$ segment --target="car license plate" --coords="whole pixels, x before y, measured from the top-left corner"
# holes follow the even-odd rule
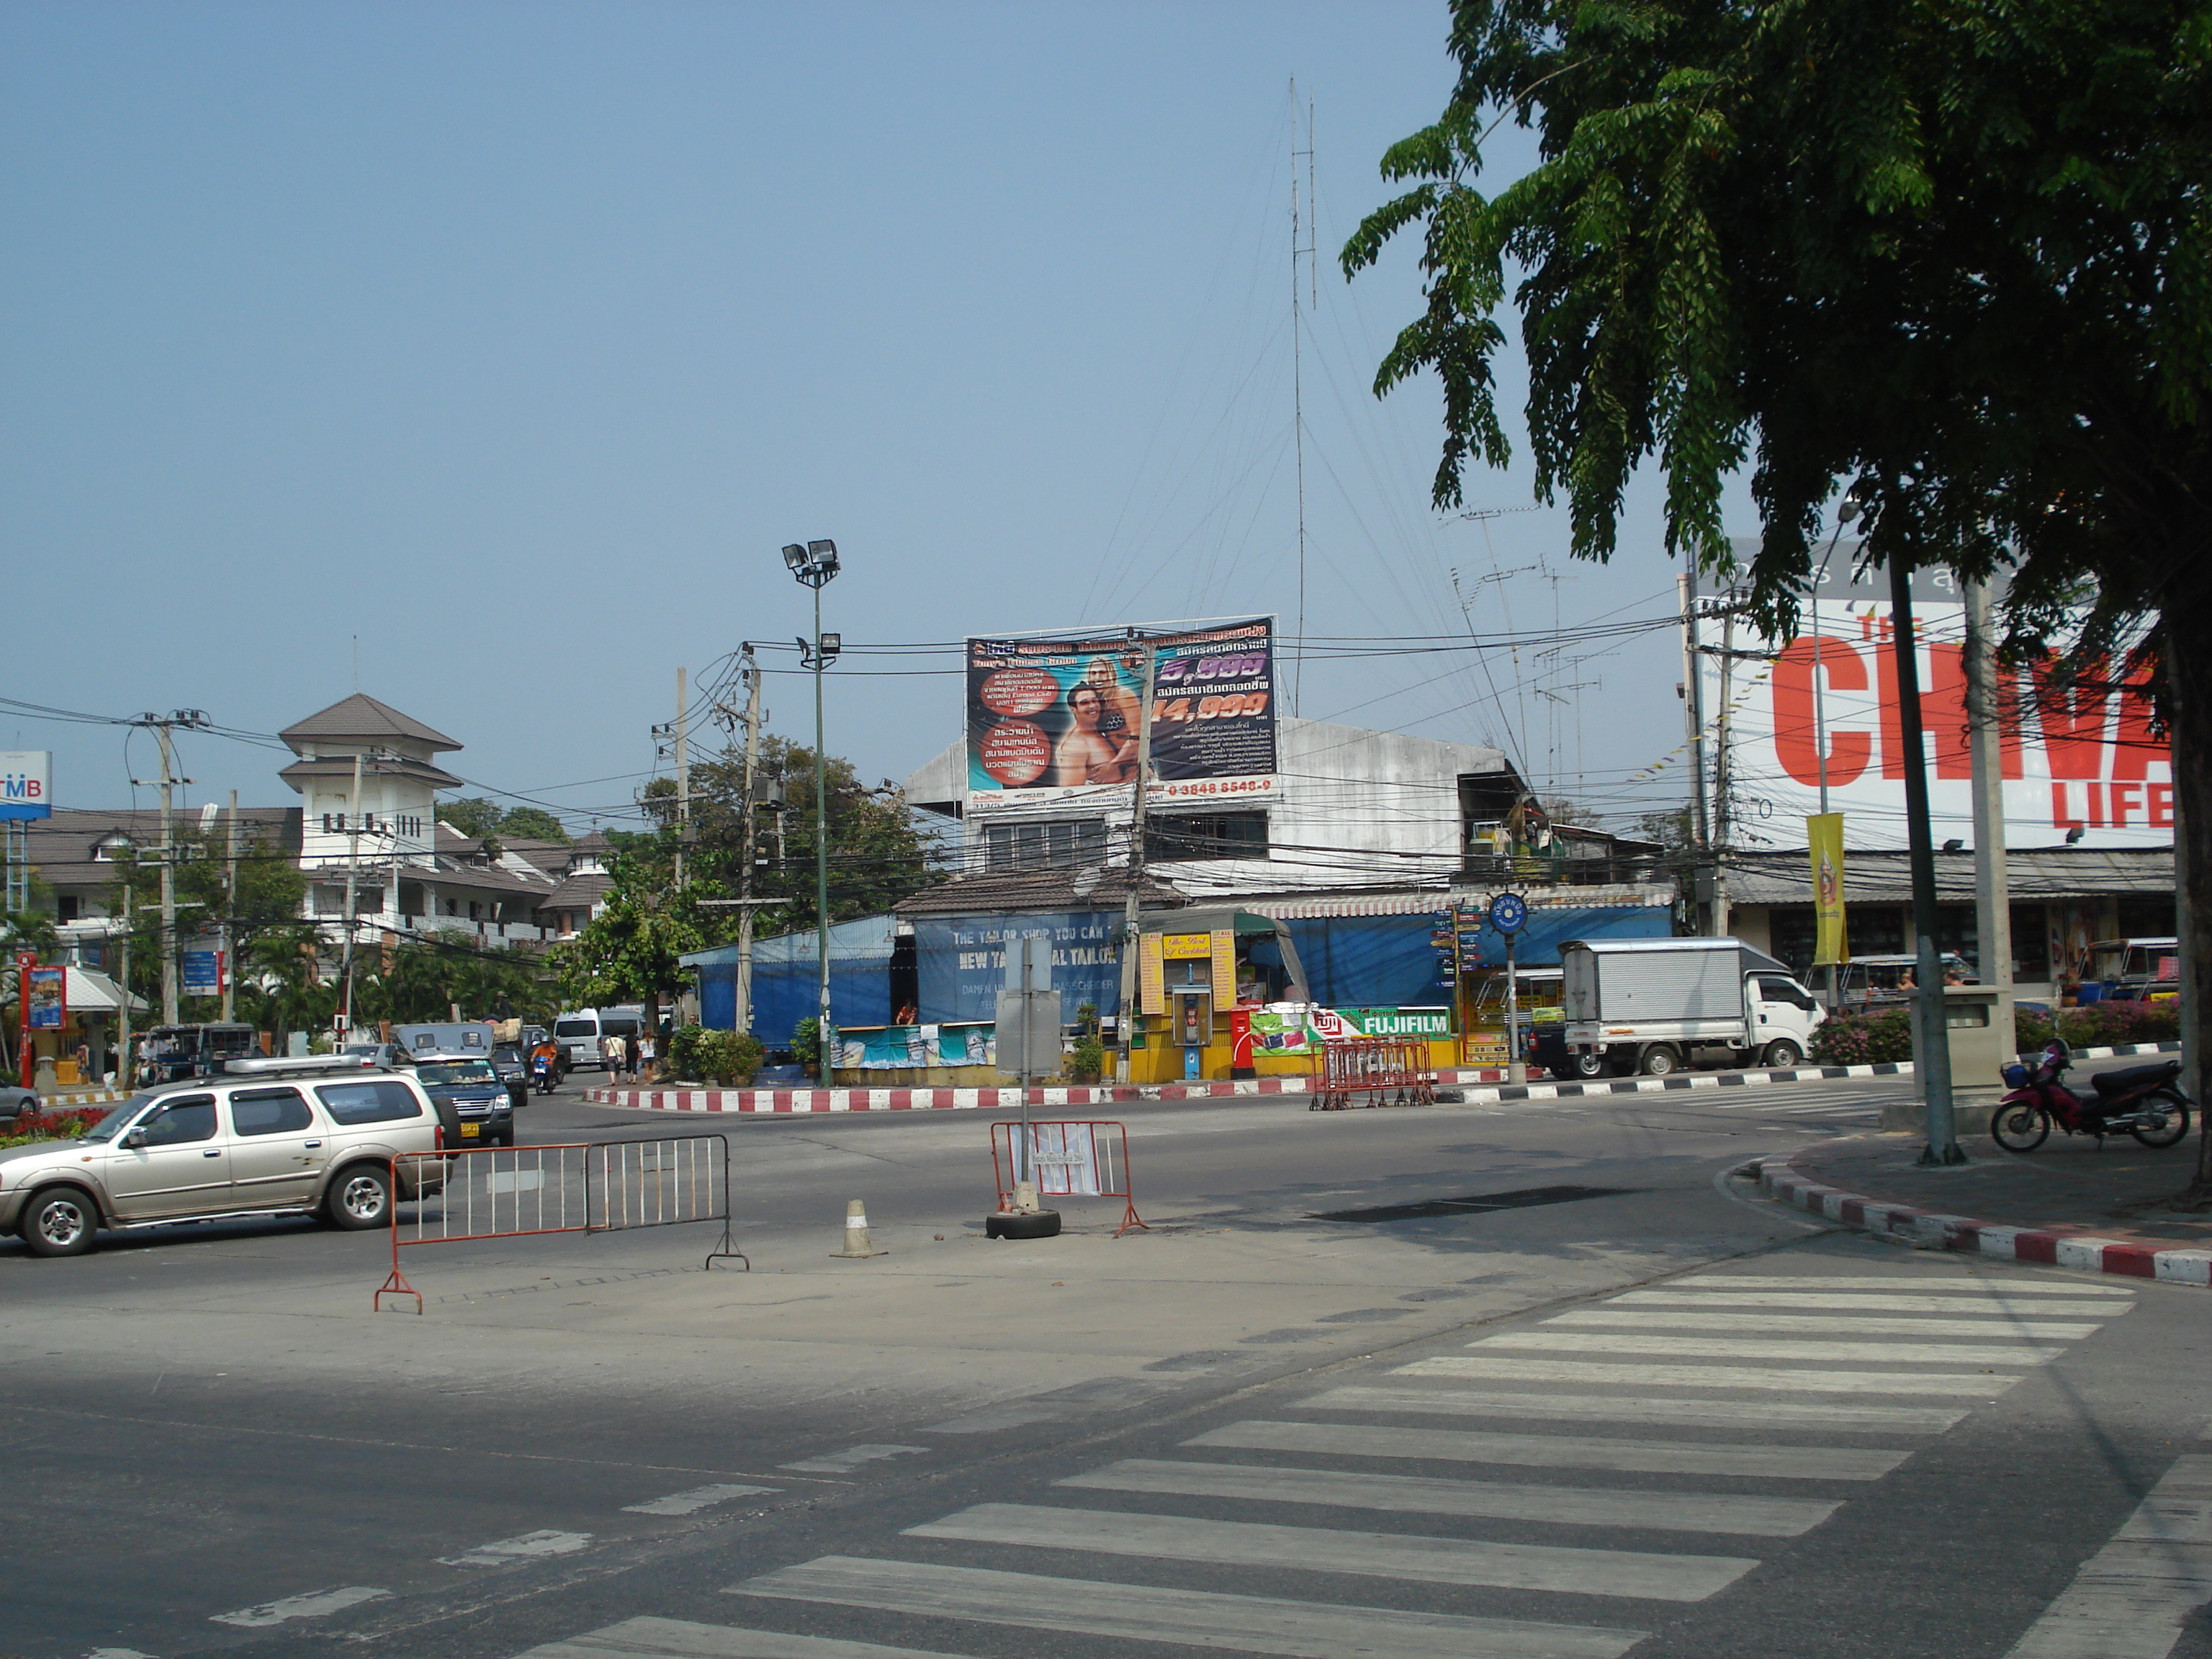
[[[475,1138],[478,1136],[480,1126],[471,1123],[460,1126],[460,1133],[464,1138]]]

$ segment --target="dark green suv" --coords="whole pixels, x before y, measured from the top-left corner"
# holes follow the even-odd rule
[[[489,1145],[512,1147],[516,1143],[511,1092],[489,1060],[483,1054],[419,1051],[415,1056],[414,1076],[425,1092],[442,1109],[450,1107],[453,1121],[448,1129],[448,1146],[456,1149]]]

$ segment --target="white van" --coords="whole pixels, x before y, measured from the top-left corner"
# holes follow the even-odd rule
[[[554,1039],[568,1056],[569,1070],[603,1068],[600,1039],[608,1035],[619,1035],[635,1042],[643,1031],[643,1012],[638,1006],[599,1009],[585,1009],[559,1013],[553,1028]]]

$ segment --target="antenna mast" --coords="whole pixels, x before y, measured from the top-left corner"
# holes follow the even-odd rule
[[[1315,201],[1312,100],[1309,97],[1307,148],[1297,149],[1296,83],[1293,76],[1290,87],[1291,123],[1291,296],[1292,303],[1294,443],[1296,466],[1297,570],[1296,643],[1291,684],[1291,713],[1301,713],[1304,648],[1306,622],[1306,580],[1307,546],[1303,444],[1302,359],[1302,315],[1298,261],[1314,253],[1317,240],[1317,208]],[[1297,162],[1302,156],[1309,162],[1304,232],[1310,240],[1301,246],[1302,226]],[[1317,261],[1312,268],[1313,302],[1317,307]]]

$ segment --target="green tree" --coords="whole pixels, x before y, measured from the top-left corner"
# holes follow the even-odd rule
[[[599,1006],[642,999],[652,1002],[678,991],[686,975],[678,957],[708,943],[693,902],[696,888],[674,889],[672,877],[673,835],[668,833],[643,848],[617,853],[609,872],[612,884],[599,915],[551,953],[555,975],[568,1006]]]
[[[868,788],[848,761],[832,756],[828,760],[830,916],[833,922],[884,913],[901,899],[945,879],[942,854],[922,833],[899,787],[887,781]],[[759,777],[781,785],[784,809],[757,812],[752,894],[782,901],[761,916],[763,930],[775,933],[801,932],[817,926],[815,757],[812,749],[770,735],[762,744]],[[743,754],[735,747],[692,769],[693,878],[721,896],[735,896],[742,872]],[[726,911],[708,924],[717,941],[736,937],[735,916]],[[647,799],[647,811],[673,814],[672,795]]]
[[[300,918],[308,886],[307,878],[286,854],[253,832],[241,835],[234,881],[230,877],[228,836],[220,827],[209,831],[179,829],[173,832],[177,855],[174,886],[178,922],[173,937],[164,939],[159,910],[161,882],[158,864],[144,851],[118,859],[117,906],[129,905],[132,988],[158,1010],[165,952],[180,953],[195,939],[213,934],[228,924],[231,935],[232,972],[242,992],[252,964],[266,959],[291,963],[301,937],[313,933]],[[219,1015],[218,998],[185,999],[179,1012],[187,1019],[212,1019]],[[273,950],[264,952],[257,948],[264,935],[275,935]]]
[[[1683,0],[1662,9],[1607,0],[1455,0],[1449,44],[1459,76],[1442,118],[1385,154],[1383,175],[1413,187],[1367,218],[1342,252],[1347,276],[1374,261],[1394,235],[1420,226],[1425,305],[1378,368],[1377,394],[1429,370],[1443,383],[1443,450],[1431,492],[1439,507],[1457,504],[1467,460],[1509,460],[1493,371],[1508,295],[1520,312],[1538,499],[1566,495],[1577,556],[1607,559],[1630,474],[1649,459],[1664,472],[1668,546],[1712,570],[1731,567],[1720,506],[1725,478],[1748,464],[1763,540],[1743,579],[1769,631],[1791,628],[1827,502],[1843,483],[1866,502],[1866,554],[1878,565],[1942,566],[1978,578],[2009,565],[2008,650],[2065,642],[2083,666],[2124,651],[2149,671],[2179,759],[2212,752],[2212,654],[2159,647],[2212,627],[2212,16],[2209,0]],[[2184,951],[2195,981],[2198,1071],[2212,1055],[2212,768],[2174,767],[2186,852]],[[1536,132],[1539,164],[1491,196],[1476,189],[1488,132],[1509,118]],[[2212,1138],[2203,1142],[2196,1198],[2212,1202]]]
[[[534,806],[519,805],[507,810],[498,822],[497,833],[512,839],[538,840],[565,844],[571,839],[558,818],[550,811]]]
[[[439,820],[463,835],[479,839],[492,837],[502,830],[504,815],[498,805],[486,797],[458,798],[439,805],[436,814]]]

